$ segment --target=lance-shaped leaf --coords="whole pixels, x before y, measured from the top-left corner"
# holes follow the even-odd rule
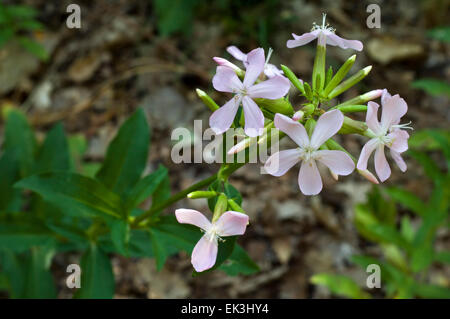
[[[5,130],[5,135],[4,150],[10,152],[14,153],[20,165],[20,172],[22,177],[28,176],[31,172],[36,149],[36,141],[32,130],[28,123],[24,113],[23,115],[20,111],[10,110],[7,115]]]
[[[96,177],[110,189],[119,194],[123,195],[137,183],[146,165],[147,158],[150,140],[150,131],[144,113],[142,109],[138,109],[121,127],[117,135],[111,143],[108,148],[105,160],[101,168]]]
[[[127,209],[131,209],[137,206],[156,191],[158,187],[164,180],[167,176],[168,173],[166,168],[160,164],[159,169],[154,172],[148,175],[139,181],[129,192],[126,197],[125,206]]]
[[[43,143],[40,147],[37,154],[36,161],[34,168],[34,173],[39,173],[48,171],[63,170],[68,170],[70,166],[69,151],[67,140],[64,133],[63,127],[61,123],[59,123],[52,128],[48,133]]]
[[[81,288],[77,292],[75,296],[76,298],[99,299],[108,299],[114,297],[115,283],[111,263],[107,255],[97,246],[93,244],[89,248],[84,254],[81,259],[81,263],[80,265],[82,270],[81,277]]]
[[[60,208],[63,212],[77,216],[90,216],[113,217],[120,218],[123,214],[123,209],[119,196],[109,190],[101,183],[93,179],[77,174],[66,172],[47,172],[31,176],[18,182],[15,186],[31,190],[41,195],[44,199]]]

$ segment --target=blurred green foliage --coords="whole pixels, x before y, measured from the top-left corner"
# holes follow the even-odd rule
[[[367,203],[356,205],[354,222],[359,233],[362,237],[378,246],[382,257],[362,256],[353,256],[352,261],[365,269],[368,265],[375,264],[380,266],[383,292],[387,298],[450,298],[450,288],[447,283],[440,284],[433,281],[430,276],[432,267],[447,266],[450,262],[450,250],[438,250],[435,245],[436,236],[440,229],[449,227],[450,176],[449,172],[450,158],[450,145],[449,132],[440,130],[428,130],[414,134],[410,140],[410,145],[413,149],[407,152],[422,166],[426,176],[432,181],[432,187],[429,192],[428,199],[424,200],[418,195],[403,188],[394,186],[385,188],[374,187],[368,195]],[[328,274],[317,274],[311,278],[311,283],[327,286],[333,294],[351,298],[365,298],[370,295],[361,288],[351,278],[340,275]],[[442,169],[429,155],[430,150],[444,154],[446,161],[446,167]],[[399,214],[398,207],[402,208],[408,214]],[[433,143],[425,142],[432,139]]]
[[[412,82],[412,87],[417,89],[421,89],[431,95],[436,96],[443,96],[450,97],[450,84],[446,81],[439,80],[430,78],[422,78]],[[450,27],[446,27],[440,27],[429,30],[427,34],[429,37],[445,43],[450,43]]]
[[[168,257],[182,250],[190,253],[202,234],[198,227],[178,223],[173,215],[162,215],[159,210],[144,224],[134,225],[133,220],[144,212],[140,205],[151,197],[153,206],[169,198],[171,191],[167,169],[161,165],[149,175],[141,177],[146,167],[151,134],[144,112],[139,109],[122,125],[118,133],[109,146],[103,163],[95,166],[82,160],[86,148],[86,141],[82,135],[76,135],[66,138],[62,124],[55,125],[47,134],[42,143],[38,142],[23,113],[15,109],[4,109],[5,125],[5,138],[0,163],[0,289],[7,291],[11,298],[52,298],[58,296],[50,269],[55,254],[67,252],[81,253],[81,288],[74,293],[74,298],[110,298],[114,296],[115,281],[110,260],[108,254],[114,253],[129,257],[155,257],[158,271],[163,267]],[[236,238],[230,238],[219,245],[218,259],[214,269],[219,268],[230,275],[249,274],[258,271],[258,267],[236,243]],[[230,193],[238,202],[241,197],[237,190],[229,186]]]
[[[9,41],[15,41],[28,51],[43,60],[48,60],[48,53],[43,46],[30,38],[28,34],[33,31],[39,31],[44,29],[44,27],[40,22],[36,20],[37,13],[32,7],[21,5],[5,5],[0,2],[0,48]]]
[[[258,41],[263,48],[268,48],[270,35],[276,30],[275,25],[275,21],[279,22],[281,18],[273,13],[279,11],[282,3],[278,0],[267,0],[263,1],[255,0],[221,0],[211,1],[189,0],[175,0],[171,1],[161,0],[155,0],[153,3],[154,16],[156,20],[157,27],[161,35],[168,36],[180,33],[190,35],[195,18],[201,18],[206,21],[212,21],[223,26],[226,32],[240,35],[240,37]]]

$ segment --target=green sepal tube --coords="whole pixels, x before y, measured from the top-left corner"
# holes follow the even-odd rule
[[[196,91],[197,94],[202,101],[210,110],[214,112],[215,110],[219,109],[219,105],[208,95],[203,91],[197,88]]]
[[[228,206],[229,206],[231,210],[242,213],[248,215],[242,208],[241,206],[236,203],[233,199],[228,199]]]
[[[357,162],[355,158],[352,154],[351,154],[343,147],[337,142],[331,138],[325,142],[326,145],[329,150],[337,150],[345,152],[346,154],[350,156],[350,157],[355,163]]]
[[[309,136],[311,137],[313,131],[316,124],[316,121],[313,119],[311,118],[307,120],[305,124],[305,128]]]
[[[323,90],[326,75],[325,74],[325,65],[326,47],[322,45],[321,44],[319,40],[318,42],[317,49],[315,58],[314,63],[312,77],[313,90],[319,93]]]
[[[350,70],[352,67],[356,59],[356,55],[352,55],[339,69],[337,72],[327,85],[324,90],[323,93],[324,96],[328,96],[331,91],[340,83]]]
[[[327,71],[326,74],[324,87],[326,87],[331,80],[333,76],[333,70],[332,66],[330,66]]]
[[[218,193],[214,191],[195,191],[190,193],[186,196],[190,199],[195,199],[206,198],[206,199],[214,197],[218,195]]]
[[[284,74],[297,89],[304,95],[305,95],[305,91],[304,86],[302,81],[298,79],[295,75],[287,66],[283,65],[281,65],[282,71],[283,69]]]
[[[368,66],[358,72],[343,82],[333,89],[329,95],[327,96],[330,100],[331,99],[339,95],[347,90],[356,84],[364,78],[369,74],[372,68],[372,66]]]
[[[346,113],[359,112],[363,112],[367,111],[367,105],[345,105],[343,106],[337,107],[341,112]]]
[[[257,105],[266,109],[275,114],[280,113],[288,116],[292,116],[294,114],[294,110],[292,106],[289,101],[283,98],[273,100],[269,99],[259,98],[255,98],[253,99],[257,104]]]
[[[366,123],[359,121],[354,120],[346,116],[344,116],[344,120],[343,124],[341,128],[338,132],[340,134],[359,134],[363,135],[364,134],[368,127],[367,127]]]
[[[212,221],[213,223],[217,221],[223,213],[227,210],[228,204],[228,200],[225,194],[221,193],[218,198],[215,206]]]

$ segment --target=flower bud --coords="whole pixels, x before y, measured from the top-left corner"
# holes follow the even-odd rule
[[[358,173],[371,182],[375,184],[379,184],[379,183],[376,177],[368,170],[363,170],[357,169]]]
[[[346,101],[336,106],[332,109],[336,108],[341,109],[342,106],[353,105],[360,105],[365,104],[369,101],[373,100],[381,96],[383,92],[384,91],[379,89],[377,90],[373,90]]]
[[[305,92],[302,80],[297,78],[293,72],[286,66],[285,65],[281,65],[281,67],[285,76],[289,79],[294,86],[304,95],[305,95]]]
[[[352,55],[341,67],[338,71],[330,81],[325,88],[325,89],[323,93],[324,96],[328,96],[331,91],[340,83],[350,70],[354,63],[356,59],[356,55]]]
[[[339,95],[347,90],[356,84],[364,78],[370,73],[372,66],[369,66],[359,71],[355,74],[340,84],[332,90],[330,94],[328,94],[328,98],[331,99]]]
[[[197,88],[196,91],[197,94],[202,101],[210,110],[214,112],[215,110],[219,109],[219,105],[217,105],[212,98],[203,91]]]
[[[190,193],[186,196],[190,199],[208,198],[210,198],[214,197],[218,195],[218,193],[214,191],[195,191]]]
[[[301,121],[304,115],[304,112],[302,111],[298,111],[293,115],[292,119],[295,121]]]

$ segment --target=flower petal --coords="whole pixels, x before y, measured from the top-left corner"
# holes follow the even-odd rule
[[[175,212],[176,218],[179,223],[185,224],[189,224],[194,225],[206,231],[210,229],[211,225],[210,221],[200,212],[195,210],[189,209],[177,209]]]
[[[375,149],[379,143],[378,139],[374,138],[370,140],[363,146],[357,165],[358,170],[366,170],[367,168],[368,161],[370,157],[370,156]]]
[[[271,78],[278,75],[281,76],[285,73],[283,71],[278,69],[275,65],[268,63],[265,66],[264,70],[264,74],[269,78]]]
[[[300,36],[296,35],[297,34],[291,33],[294,38],[294,40],[288,40],[287,42],[287,46],[288,48],[292,48],[304,45],[316,39],[319,33],[318,30],[310,32],[306,33],[305,33]]]
[[[363,47],[363,43],[357,40],[350,40],[344,39],[340,37],[333,33],[330,34],[327,34],[327,44],[333,46],[338,46],[343,49],[347,49],[349,48],[353,49],[357,51],[362,51]]]
[[[208,237],[204,235],[198,242],[194,248],[192,254],[191,258],[191,262],[194,268],[197,272],[201,272],[213,267],[216,261],[218,249],[218,245],[216,240],[211,241]]]
[[[338,175],[348,175],[355,169],[355,165],[352,159],[345,152],[336,150],[319,150],[314,153],[314,158],[324,164],[334,173]]]
[[[225,211],[219,218],[216,223],[217,230],[217,234],[224,237],[229,236],[241,235],[245,233],[246,227],[248,223],[249,219],[248,215],[241,213],[233,211]]]
[[[288,149],[290,150],[285,150],[275,153],[268,158],[264,166],[265,170],[270,174],[274,176],[281,176],[285,174],[290,168],[300,161],[300,157],[302,153],[302,151],[298,149]]]
[[[240,71],[240,68],[238,67],[234,64],[223,58],[219,57],[213,57],[213,60],[220,66],[224,66],[230,68],[235,72]]]
[[[317,149],[325,142],[330,138],[336,134],[342,126],[344,120],[344,116],[340,110],[333,110],[327,112],[320,116],[314,129],[313,133],[311,137],[311,146],[316,149]]]
[[[402,172],[404,172],[407,170],[407,166],[400,154],[392,149],[391,148],[390,153],[395,162]]]
[[[264,52],[263,48],[257,48],[248,53],[247,58],[248,65],[246,67],[246,72],[243,83],[245,87],[249,87],[254,84],[258,77],[263,72],[265,63]]]
[[[229,54],[231,54],[235,59],[245,62],[247,58],[247,55],[240,50],[240,49],[235,46],[228,46],[226,50]]]
[[[397,129],[386,136],[392,139],[392,144],[390,145],[390,149],[394,150],[395,152],[400,153],[405,152],[408,148],[408,143],[409,135],[405,130]]]
[[[380,124],[378,120],[378,112],[379,104],[371,101],[368,104],[366,118],[366,123],[369,128],[376,134],[377,134],[381,133],[381,128]]]
[[[255,137],[261,135],[263,131],[264,125],[264,116],[262,112],[256,103],[248,96],[244,96],[242,101],[245,121],[245,134],[251,137]]]
[[[209,124],[216,134],[221,134],[229,129],[235,117],[241,100],[240,96],[236,95],[225,104],[221,107],[212,113],[209,119]]]
[[[218,66],[215,74],[212,81],[214,87],[217,91],[233,93],[237,93],[243,89],[243,85],[234,71],[230,67],[222,66]]]
[[[290,88],[290,82],[286,77],[282,76],[274,76],[272,78],[249,87],[247,91],[249,96],[253,98],[277,99],[281,98],[287,94]]]
[[[288,117],[279,113],[277,113],[274,118],[274,123],[275,127],[286,134],[298,145],[303,148],[307,147],[310,143],[306,130],[302,124],[296,121],[295,121]]]
[[[391,97],[384,94],[382,107],[382,111],[381,122],[382,127],[386,129],[394,125],[399,123],[402,116],[406,114],[408,108],[406,103],[404,99],[399,96],[398,94]]]
[[[391,170],[385,156],[384,151],[384,145],[382,144],[376,148],[375,155],[375,170],[381,182],[383,182],[388,179],[391,173]]]
[[[317,195],[322,189],[322,182],[320,174],[316,164],[314,160],[304,161],[302,162],[298,178],[298,181],[301,192],[306,195]]]

